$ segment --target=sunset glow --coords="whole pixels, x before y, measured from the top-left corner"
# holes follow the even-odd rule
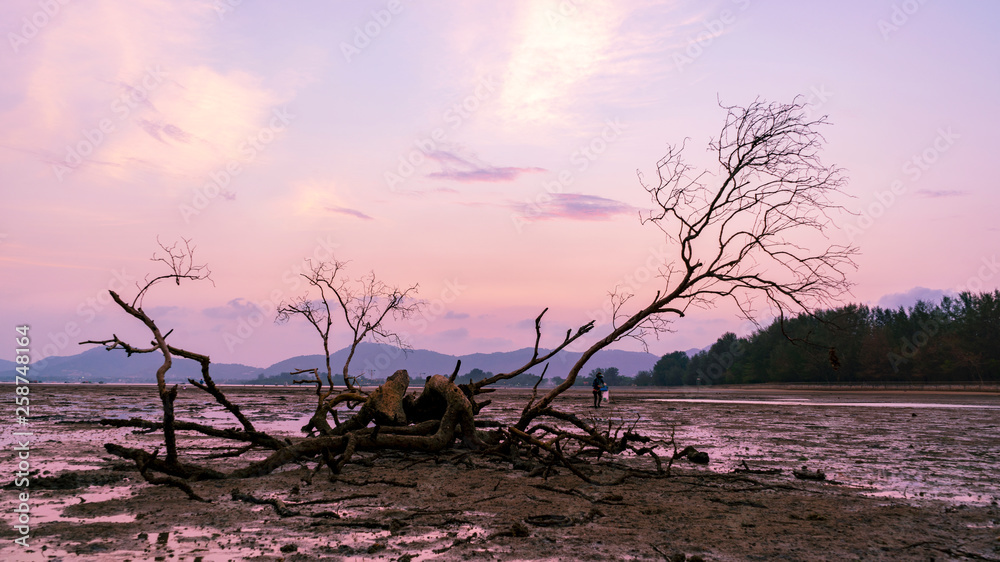
[[[1000,18],[1000,4],[979,2],[851,1],[841,3],[533,0],[488,3],[191,1],[69,2],[48,14],[36,0],[11,0],[0,6],[3,37],[0,90],[0,300],[2,325],[31,325],[37,357],[79,354],[82,340],[149,335],[109,301],[108,289],[134,296],[137,281],[160,272],[150,258],[162,242],[191,239],[215,283],[165,284],[152,291],[144,306],[176,343],[220,362],[265,366],[294,355],[322,352],[319,340],[305,323],[273,324],[276,302],[302,294],[304,259],[349,259],[352,277],[372,271],[391,285],[419,285],[425,313],[398,327],[414,347],[454,354],[513,350],[534,343],[533,319],[548,306],[542,346],[559,341],[568,329],[599,320],[589,342],[608,333],[605,302],[616,285],[648,300],[660,287],[648,264],[673,258],[661,232],[638,221],[651,204],[635,172],[651,177],[668,144],[687,142],[686,157],[695,166],[711,164],[707,143],[722,127],[726,104],[803,99],[813,116],[829,115],[822,161],[842,167],[849,178],[845,213],[826,243],[859,245],[853,302],[899,306],[961,290],[1000,288],[1000,186],[991,167],[999,148],[1000,39],[992,27]],[[749,330],[729,305],[694,311],[649,346],[654,354],[707,346],[725,331]],[[0,347],[0,359],[14,359],[14,348]]]

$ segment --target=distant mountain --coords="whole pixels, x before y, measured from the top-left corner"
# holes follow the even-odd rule
[[[358,346],[351,363],[351,372],[377,378],[384,378],[400,369],[406,369],[412,377],[452,373],[459,358],[462,362],[459,374],[464,374],[475,368],[494,373],[505,372],[518,368],[531,358],[532,348],[525,348],[509,352],[479,353],[459,356],[449,355],[427,350],[413,350],[405,353],[397,347],[381,344],[363,343]],[[638,371],[651,369],[660,356],[648,353],[614,350],[601,350],[589,361],[587,371],[593,368],[617,367],[622,376],[634,376]],[[291,358],[273,365],[262,371],[264,376],[273,376],[303,368],[319,368],[321,372],[325,372],[325,357],[317,354]],[[550,360],[546,378],[567,376],[569,370],[582,354],[578,352],[563,351]],[[331,366],[334,374],[341,372],[349,350],[345,348],[331,355]],[[528,371],[536,375],[541,374],[544,363]]]
[[[412,377],[452,373],[459,358],[462,362],[459,375],[476,368],[492,373],[508,372],[521,366],[531,358],[532,348],[525,348],[508,352],[480,353],[457,356],[426,350],[414,350],[405,353],[397,347],[382,344],[362,343],[358,347],[351,363],[351,374],[363,374],[372,378],[383,379],[400,369],[406,369]],[[155,382],[155,373],[162,363],[162,357],[156,353],[128,356],[120,350],[110,351],[97,347],[73,356],[51,357],[36,365],[31,365],[30,378],[43,381],[138,382]],[[264,377],[275,376],[298,369],[318,368],[325,372],[325,358],[319,354],[294,357],[274,364],[264,369],[238,364],[213,363],[211,369],[212,378],[218,382],[242,382]],[[650,370],[660,357],[649,353],[615,350],[601,350],[590,360],[584,374],[595,368],[617,367],[621,375],[630,377],[642,370]],[[166,376],[169,382],[182,382],[190,378],[201,379],[200,365],[194,361],[174,356],[173,366]],[[546,378],[564,377],[582,353],[563,351],[550,360]],[[331,366],[335,375],[341,372],[349,350],[344,348],[331,355]],[[16,363],[4,360],[0,365],[0,378],[12,380]],[[543,363],[528,372],[537,375],[542,372]]]
[[[157,353],[139,354],[128,357],[124,351],[118,350],[108,351],[100,346],[72,356],[52,356],[36,364],[29,365],[29,377],[33,380],[78,382],[82,381],[99,382],[155,382],[155,373],[162,364],[162,356]],[[174,357],[172,368],[167,374],[167,381],[182,382],[190,378],[201,379],[200,364],[192,360]],[[212,377],[219,380],[224,379],[254,378],[261,369],[244,365],[221,364],[212,364]],[[13,362],[6,361],[0,365],[0,377],[4,380],[11,380],[16,366]]]
[[[685,351],[686,355],[690,358],[704,350],[709,349],[707,348],[702,349],[696,348],[692,348]]]
[[[414,350],[405,353],[397,347],[381,344],[361,343],[356,350],[350,366],[352,374],[360,374],[362,370],[366,376],[373,375],[378,378],[385,378],[400,369],[407,369],[410,374],[414,376],[424,372],[428,374],[437,374],[448,368],[448,375],[455,366],[456,357],[426,350]],[[325,371],[325,357],[319,354],[293,357],[277,363],[261,371],[266,376],[273,376],[299,369],[319,368],[321,373]],[[331,354],[331,367],[334,374],[341,373],[350,348],[345,348]]]

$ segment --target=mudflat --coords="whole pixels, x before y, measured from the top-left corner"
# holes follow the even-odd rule
[[[31,525],[27,549],[13,542],[20,534],[9,524],[1,528],[0,558],[14,560],[84,559],[149,560],[463,560],[665,560],[700,557],[705,560],[1000,560],[1000,397],[994,394],[822,393],[717,390],[688,392],[612,388],[608,408],[590,409],[587,389],[561,398],[564,408],[615,426],[634,423],[645,434],[675,435],[679,447],[691,445],[711,456],[708,466],[677,459],[669,477],[653,477],[648,457],[625,457],[593,464],[592,478],[612,485],[587,484],[562,467],[531,471],[506,459],[455,449],[438,454],[366,455],[331,482],[328,469],[294,465],[262,478],[196,482],[191,487],[209,503],[191,501],[178,489],[148,485],[131,465],[104,452],[105,441],[153,450],[163,435],[108,428],[92,422],[104,417],[157,419],[155,390],[149,387],[100,385],[36,385],[32,391],[32,477],[28,487],[6,489],[11,516],[17,492],[30,491]],[[304,388],[233,388],[226,393],[266,430],[293,437],[315,398]],[[233,449],[213,439],[185,434],[179,442],[183,458],[225,470],[266,454],[212,458]],[[233,425],[203,392],[188,388],[177,399],[179,418]],[[494,404],[480,416],[502,423],[516,415],[528,395],[522,390],[495,392]],[[816,482],[794,478],[792,468],[823,470],[828,480]],[[16,426],[3,427],[3,441],[13,443]],[[749,469],[776,473],[732,472]]]

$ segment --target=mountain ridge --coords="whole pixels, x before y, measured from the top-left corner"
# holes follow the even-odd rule
[[[458,360],[463,361],[458,374],[464,374],[475,368],[490,372],[508,372],[521,366],[530,360],[533,349],[528,347],[506,352],[476,353],[456,356],[428,350],[411,350],[406,352],[392,345],[365,343],[360,344],[351,364],[351,374],[364,374],[372,378],[383,378],[400,369],[406,369],[412,377],[436,374],[451,374]],[[591,368],[617,367],[623,376],[634,376],[639,370],[650,370],[660,357],[650,353],[607,349],[597,352],[587,365]],[[320,368],[322,373],[325,369],[325,358],[320,354],[293,357],[277,363],[262,371],[263,376],[268,377],[302,368]],[[549,361],[548,377],[564,377],[582,353],[563,350]],[[335,375],[342,372],[342,367],[347,355],[347,347],[331,354],[331,367]],[[544,363],[531,368],[526,373],[538,375],[543,371]],[[540,349],[538,353],[543,354],[550,350]]]
[[[358,346],[351,364],[351,373],[382,379],[400,369],[407,369],[411,376],[428,376],[434,374],[451,374],[458,360],[462,361],[460,375],[476,368],[490,372],[508,372],[521,366],[530,359],[533,349],[528,347],[506,352],[480,353],[453,355],[422,349],[405,351],[390,345],[364,342]],[[128,356],[121,350],[107,350],[97,347],[72,356],[53,356],[30,366],[29,377],[33,380],[57,382],[154,382],[156,369],[162,364],[162,357],[156,353]],[[273,376],[299,369],[317,368],[325,373],[325,357],[319,354],[290,357],[264,368],[232,363],[212,363],[211,374],[217,382],[252,382],[255,378]],[[597,352],[584,369],[617,367],[623,376],[634,376],[639,370],[651,370],[660,356],[644,352],[605,349]],[[201,379],[200,365],[195,361],[176,357],[166,378],[170,382],[185,382],[188,378]],[[582,353],[564,350],[550,360],[546,378],[564,377]],[[336,378],[341,373],[349,348],[345,347],[331,354],[331,367]],[[11,381],[16,366],[15,362],[0,363],[0,377]],[[527,371],[536,375],[542,373],[542,364]],[[539,349],[541,355],[549,350]]]

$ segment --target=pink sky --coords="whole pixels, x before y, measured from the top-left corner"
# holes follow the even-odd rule
[[[241,3],[156,1],[78,1],[46,12],[36,0],[3,2],[0,97],[0,328],[30,324],[36,356],[78,354],[77,341],[119,334],[142,344],[149,337],[107,300],[108,287],[134,295],[135,281],[159,271],[149,259],[160,240],[193,239],[215,282],[158,288],[145,303],[176,345],[211,355],[214,361],[264,366],[293,355],[322,351],[315,336],[299,323],[275,327],[269,302],[301,294],[294,280],[305,258],[336,254],[357,275],[373,270],[388,283],[419,286],[428,306],[423,316],[399,327],[414,346],[450,353],[505,351],[533,343],[531,319],[548,306],[545,343],[596,317],[616,283],[650,296],[658,286],[644,272],[648,260],[670,255],[657,230],[639,226],[637,215],[650,204],[635,171],[650,172],[668,144],[689,139],[687,157],[697,163],[724,118],[716,100],[743,105],[758,97],[785,102],[802,93],[816,115],[829,114],[824,160],[847,169],[850,208],[862,214],[830,233],[832,242],[860,245],[854,301],[895,304],[962,288],[997,288],[1000,192],[992,164],[999,149],[997,101],[1000,97],[1000,39],[991,28],[1000,18],[1000,5],[980,2],[852,1],[833,3],[741,0],[672,2],[523,1],[446,3],[356,2]],[[693,312],[649,349],[656,354],[708,345],[726,330],[747,330],[729,307]],[[13,338],[0,358],[15,357]]]

